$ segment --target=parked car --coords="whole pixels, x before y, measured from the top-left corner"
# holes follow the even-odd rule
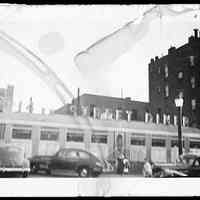
[[[173,164],[157,165],[155,164],[153,168],[153,176],[156,177],[200,177],[200,155],[199,155],[188,153],[189,154],[182,155],[177,162],[178,163]]]
[[[6,177],[15,176],[28,177],[30,170],[30,165],[29,160],[25,158],[25,154],[23,149],[17,146],[5,144],[4,145],[0,145],[0,177]]]
[[[55,173],[64,174],[69,174],[69,173],[73,175],[73,173],[77,174],[81,177],[95,176],[95,177],[100,175],[101,174],[103,170],[103,166],[101,162],[97,157],[90,153],[84,150],[71,148],[61,148],[55,155],[49,156],[35,156],[30,159],[31,172],[36,173],[40,170],[44,171],[48,174],[57,174]]]

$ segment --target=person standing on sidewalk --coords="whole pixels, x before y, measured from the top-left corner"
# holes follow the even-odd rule
[[[152,177],[152,167],[150,163],[147,158],[145,158],[145,162],[143,168],[143,173],[144,177]]]
[[[124,159],[124,155],[122,154],[120,154],[117,160],[117,173],[121,175],[123,175],[124,165],[123,161]]]
[[[124,174],[128,174],[129,172],[130,165],[129,161],[125,155],[125,159],[124,157],[123,162],[124,167],[123,172]]]

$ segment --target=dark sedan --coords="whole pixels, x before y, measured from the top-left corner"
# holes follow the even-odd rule
[[[153,168],[153,176],[156,177],[200,177],[200,155],[192,154],[185,154],[180,157],[178,162],[176,164],[172,164],[158,165],[155,164]]]
[[[0,177],[10,177],[17,176],[26,177],[29,175],[30,169],[29,160],[24,157],[24,151],[20,147],[11,145],[7,145],[3,144],[5,145],[0,145]]]
[[[101,162],[97,157],[90,153],[84,150],[78,149],[67,148],[63,148],[58,151],[55,155],[51,156],[35,156],[30,159],[31,172],[36,173],[41,170],[42,170],[51,175],[52,174],[67,174],[78,175],[81,177],[95,176],[95,177],[101,174],[103,170],[103,167]]]

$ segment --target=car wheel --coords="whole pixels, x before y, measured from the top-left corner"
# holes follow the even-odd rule
[[[97,177],[101,174],[97,172],[93,172],[92,176],[95,177]]]
[[[81,167],[80,169],[79,167],[79,172],[78,172],[80,177],[88,177],[89,175],[89,169],[86,167]]]
[[[33,173],[37,173],[39,169],[38,165],[36,164],[32,164],[31,167],[31,172]]]
[[[160,178],[166,177],[165,176],[165,174],[162,170],[160,173]]]
[[[48,175],[52,175],[52,170],[49,165],[48,168],[46,171],[46,172]]]
[[[24,178],[28,177],[29,173],[27,172],[23,172],[22,177]]]

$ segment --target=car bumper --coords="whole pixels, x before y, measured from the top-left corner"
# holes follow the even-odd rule
[[[26,172],[30,172],[30,168],[2,168],[1,166],[0,171],[0,173],[4,172],[2,173],[7,172],[23,172],[21,173]]]

